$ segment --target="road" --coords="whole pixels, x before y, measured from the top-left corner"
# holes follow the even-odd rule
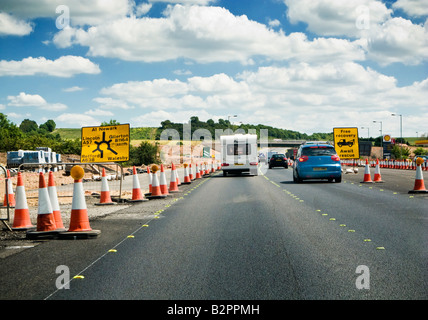
[[[256,177],[214,175],[191,185],[167,204],[160,204],[163,210],[151,215],[137,216],[144,202],[116,215],[95,221],[93,227],[103,230],[99,239],[76,241],[49,241],[3,260],[0,270],[9,274],[0,290],[1,299],[118,299],[227,300],[232,299],[247,300],[315,300],[334,299],[349,300],[382,299],[428,299],[428,232],[427,196],[395,192],[372,185],[361,185],[345,175],[343,183],[314,182],[292,183],[292,169],[276,168]],[[59,265],[67,265],[72,275],[83,276],[70,280],[69,289],[56,289],[55,282],[59,276],[54,270]],[[15,266],[22,262],[21,269]]]

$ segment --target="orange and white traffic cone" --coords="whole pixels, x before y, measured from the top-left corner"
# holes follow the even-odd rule
[[[26,230],[33,229],[36,227],[32,225],[30,217],[28,205],[26,196],[25,189],[21,172],[18,172],[16,191],[16,204],[14,214],[14,219],[12,227],[12,230]]]
[[[102,169],[101,188],[100,201],[99,203],[95,203],[95,205],[115,205],[116,203],[112,201],[110,194],[105,168]]]
[[[424,161],[422,158],[418,158],[416,161],[417,166],[416,173],[415,181],[413,190],[409,191],[409,193],[428,193],[428,189],[427,191],[425,187],[424,180],[422,170],[422,165]]]
[[[147,195],[147,198],[150,199],[160,199],[165,198],[168,196],[164,194],[162,194],[158,177],[157,176],[157,172],[159,169],[160,168],[156,165],[153,165],[151,170],[153,175],[152,178],[152,191],[150,195]]]
[[[160,177],[160,189],[162,194],[166,195],[170,194],[168,192],[168,189],[166,177],[164,170],[163,164],[161,164]],[[175,172],[174,173],[175,175]]]
[[[12,180],[11,179],[10,172],[11,171],[7,170],[7,179],[8,177],[7,186],[7,193],[5,193],[3,206],[7,206],[8,203],[9,205],[9,207],[15,207],[16,203],[15,196],[13,190]]]
[[[366,159],[365,171],[364,176],[364,180],[360,183],[373,183],[372,179],[371,178],[369,164],[368,159]]]
[[[53,172],[51,171],[49,172],[48,183],[48,192],[53,212],[54,217],[57,230],[65,231],[66,230],[63,224],[59,204],[56,187],[55,185]]]
[[[131,200],[127,200],[127,202],[140,202],[147,201],[147,199],[145,199],[141,189],[140,187],[140,183],[138,177],[138,176],[135,165],[134,167],[133,165],[133,185],[132,196]]]
[[[192,180],[193,182],[194,178],[192,170],[192,165],[190,162],[189,167],[189,176],[191,182]]]
[[[150,168],[148,165],[147,170],[147,171],[149,179],[149,193],[153,192],[152,191],[152,174],[150,170]]]
[[[188,164],[185,163],[183,166],[184,166],[184,179],[183,184],[190,184],[191,182],[190,176],[189,175]]]
[[[374,176],[374,180],[373,181],[377,183],[381,183],[383,182],[381,176],[380,171],[379,160],[377,159],[375,170]]]
[[[84,171],[82,167],[77,165],[71,168],[70,174],[74,180],[73,193],[72,205],[71,212],[70,223],[68,231],[60,232],[58,236],[62,238],[80,239],[81,238],[90,238],[97,237],[101,232],[98,230],[93,230],[90,225],[89,220],[86,203],[83,186],[82,180],[84,175]]]
[[[31,230],[27,231],[27,238],[32,239],[44,237],[52,237],[60,232],[56,228],[55,218],[53,214],[53,211],[45,181],[43,172],[39,172],[38,204],[37,225],[36,230]]]
[[[201,170],[200,172],[199,167],[197,163],[196,166],[196,174],[195,179],[200,179],[201,177]]]
[[[176,168],[174,164],[175,163],[172,163],[171,172],[170,183],[169,188],[169,192],[173,192],[172,193],[176,192],[180,192],[178,188],[178,186],[176,174]]]

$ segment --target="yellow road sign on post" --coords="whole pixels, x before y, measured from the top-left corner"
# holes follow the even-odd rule
[[[359,151],[358,132],[358,128],[334,128],[333,130],[334,140],[334,144],[336,151],[341,159],[359,159]]]
[[[116,162],[129,160],[130,136],[130,128],[129,124],[125,124],[119,125],[93,127],[82,127],[81,136],[82,143],[81,158],[81,163],[108,162]]]

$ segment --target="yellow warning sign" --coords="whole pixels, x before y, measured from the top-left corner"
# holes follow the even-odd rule
[[[334,140],[334,144],[336,151],[338,155],[341,159],[359,159],[359,151],[358,132],[358,128],[334,128],[333,130]]]
[[[109,162],[129,161],[130,135],[130,128],[129,124],[124,124],[122,125],[92,127],[83,127],[81,133],[82,146],[81,155],[81,162],[84,163]]]

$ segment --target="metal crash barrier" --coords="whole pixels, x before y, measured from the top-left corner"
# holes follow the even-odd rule
[[[2,209],[6,208],[6,217],[3,217],[3,214],[0,214],[0,220],[9,231],[12,231],[11,227],[8,224],[8,223],[10,219],[10,207],[8,193],[8,185],[9,179],[7,175],[7,169],[1,165],[0,164],[0,168],[4,171],[5,181],[5,194],[6,194],[5,198],[5,202],[1,208]]]

